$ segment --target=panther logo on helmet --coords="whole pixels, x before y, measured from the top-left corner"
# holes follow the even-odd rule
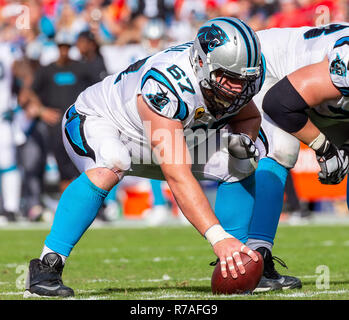
[[[206,26],[201,28],[198,33],[198,38],[200,42],[201,47],[205,54],[212,51],[217,47],[224,45],[226,42],[230,41],[228,37],[224,31],[221,28],[214,24],[210,25],[212,26]]]

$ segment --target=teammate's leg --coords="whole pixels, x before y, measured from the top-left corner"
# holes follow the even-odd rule
[[[262,157],[258,165],[256,172],[256,194],[255,205],[249,233],[249,239],[246,244],[252,249],[259,251],[264,258],[264,273],[261,281],[257,287],[257,291],[265,291],[273,289],[278,289],[297,288],[301,286],[301,281],[294,277],[282,276],[275,270],[272,253],[272,249],[277,228],[283,205],[284,193],[285,184],[289,169],[295,165],[298,156],[299,148],[299,140],[281,129],[262,111],[262,121],[258,142],[258,146]],[[255,101],[258,105],[262,104],[264,93],[274,84],[271,81],[263,90],[265,91]],[[284,267],[286,265],[280,260],[276,260],[281,262]]]
[[[145,211],[144,219],[148,225],[154,226],[163,224],[167,220],[169,219],[171,213],[167,204],[167,202],[162,189],[162,181],[160,180],[150,179],[151,188],[152,194],[152,207]]]
[[[288,173],[288,169],[279,164],[274,160],[270,158],[262,158],[259,162],[256,172],[256,189],[255,206],[253,210],[253,215],[248,237],[249,237],[248,244],[253,245],[254,249],[260,247],[266,247],[271,251],[283,205],[285,184]]]
[[[226,231],[242,242],[246,243],[254,206],[255,190],[255,174],[252,175],[238,182],[228,183],[230,182],[224,182],[219,184],[217,191],[215,207],[215,213],[217,217],[224,229]]]

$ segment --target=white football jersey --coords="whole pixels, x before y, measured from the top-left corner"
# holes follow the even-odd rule
[[[217,121],[207,110],[200,88],[189,59],[189,53],[192,41],[184,44],[169,48],[158,53],[138,61],[131,65],[120,73],[109,76],[102,81],[88,88],[80,94],[75,104],[76,109],[80,114],[98,115],[112,121],[119,130],[130,138],[139,142],[147,144],[143,129],[143,125],[137,110],[137,96],[141,94],[151,109],[162,116],[182,122],[184,129],[192,128],[215,129],[222,128],[234,114],[228,114]],[[254,88],[258,92],[261,86],[262,76]]]
[[[318,27],[284,28],[274,28],[257,32],[266,62],[266,78],[272,78],[278,81],[298,69],[308,65],[320,62],[327,56],[329,61],[329,71],[333,83],[341,92],[343,96],[339,99],[335,100],[327,101],[321,105],[316,107],[315,111],[318,115],[332,119],[349,120],[349,23],[336,23]]]
[[[12,66],[15,60],[20,57],[20,53],[13,47],[8,43],[2,42],[4,43],[0,43],[0,93],[1,91],[0,100],[0,113],[8,110],[12,105],[12,94],[11,90],[13,77],[12,74]]]

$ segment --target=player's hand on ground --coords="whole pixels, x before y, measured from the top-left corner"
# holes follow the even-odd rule
[[[349,146],[345,145],[338,149],[334,144],[331,144],[327,151],[321,155],[317,155],[317,160],[319,164],[321,170],[318,174],[319,180],[322,184],[337,184],[341,182],[345,177],[348,172],[349,166]]]
[[[245,159],[254,158],[254,159],[258,158],[259,154],[259,150],[258,149],[251,138],[247,135],[243,133],[238,133],[240,134],[230,134],[228,138],[228,150],[230,154],[231,155],[239,159]]]
[[[220,261],[222,275],[225,279],[230,271],[233,278],[237,278],[238,274],[234,266],[233,260],[235,260],[236,266],[238,267],[240,274],[245,274],[245,269],[242,262],[240,254],[242,252],[248,255],[256,262],[258,261],[258,257],[255,252],[241,242],[235,238],[229,238],[220,241],[216,243],[213,247],[213,249]]]

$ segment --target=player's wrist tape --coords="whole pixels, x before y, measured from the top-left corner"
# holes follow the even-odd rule
[[[216,224],[212,226],[205,232],[204,236],[210,243],[213,246],[218,242],[225,239],[230,238],[234,238],[234,237],[225,231],[221,225],[217,224]]]
[[[331,149],[332,152],[333,146],[331,143],[321,131],[318,136],[311,142],[308,145],[309,147],[313,149],[318,156],[322,156],[328,151]]]
[[[322,133],[320,131],[320,134],[311,142],[307,145],[315,151],[317,151],[322,147],[324,146],[326,140],[327,140],[326,136]]]

